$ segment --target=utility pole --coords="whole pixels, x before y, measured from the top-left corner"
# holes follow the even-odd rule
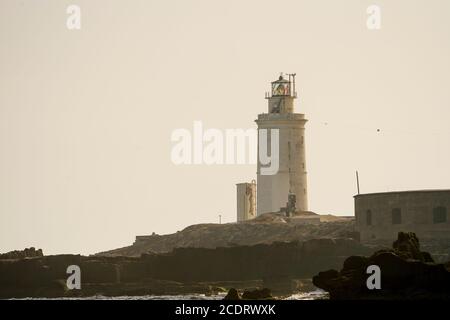
[[[221,215],[219,213],[219,224],[221,224]]]
[[[357,189],[358,195],[360,194],[360,190],[359,177],[358,171],[356,171],[356,175]]]

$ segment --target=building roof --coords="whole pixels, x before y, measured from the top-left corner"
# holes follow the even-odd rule
[[[366,196],[377,195],[399,194],[414,193],[431,193],[446,192],[450,192],[450,189],[426,189],[422,190],[413,190],[399,191],[379,192],[372,193],[360,194],[354,195],[354,198]]]

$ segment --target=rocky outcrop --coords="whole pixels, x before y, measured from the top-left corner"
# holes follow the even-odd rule
[[[0,298],[19,297],[46,297],[101,294],[106,295],[123,295],[201,293],[209,293],[221,287],[220,283],[243,282],[259,280],[258,288],[275,282],[285,284],[276,290],[290,290],[291,280],[309,278],[319,270],[329,268],[335,268],[343,263],[345,256],[370,253],[365,247],[351,239],[317,239],[303,242],[297,241],[211,249],[205,248],[179,248],[167,253],[152,253],[144,254],[139,257],[108,257],[96,256],[86,257],[78,255],[62,255],[0,261]],[[81,290],[66,290],[67,267],[71,265],[78,265],[81,270]],[[230,288],[227,284],[224,288]]]
[[[242,298],[238,291],[234,288],[230,288],[227,294],[224,298],[224,300],[241,300]]]
[[[367,254],[372,252],[352,239],[316,239],[303,242],[298,241],[290,242],[279,242],[271,244],[260,244],[252,246],[240,246],[211,249],[205,248],[178,248],[169,253],[143,255],[142,258],[148,266],[153,266],[148,269],[151,277],[158,279],[167,279],[179,281],[208,281],[262,279],[273,278],[310,278],[319,270],[329,267],[341,265],[345,258],[353,254]]]
[[[274,298],[271,293],[270,289],[266,288],[262,288],[262,289],[249,290],[245,290],[243,294],[242,295],[242,299],[247,300],[265,300],[272,299]]]
[[[24,250],[19,250],[8,252],[9,253],[0,254],[0,260],[11,259],[22,259],[27,258],[42,257],[43,255],[42,249],[37,250],[33,247],[29,248],[25,248]]]
[[[449,239],[435,239],[427,238],[420,240],[420,247],[422,252],[429,253],[434,261],[440,263],[445,263],[450,260],[450,243]],[[392,241],[389,241],[385,239],[373,239],[369,241],[364,241],[364,245],[369,247],[376,248],[383,248],[390,249],[393,245]]]
[[[254,219],[243,222],[223,224],[202,224],[189,226],[183,230],[173,234],[144,236],[137,237],[136,242],[130,246],[100,253],[97,255],[104,256],[139,256],[150,251],[157,253],[169,252],[176,248],[211,248],[209,249],[238,246],[251,246],[259,244],[270,244],[278,242],[304,241],[313,239],[324,238],[330,239],[339,238],[352,238],[357,239],[357,235],[354,231],[354,221],[351,219],[343,219],[330,221],[315,225],[300,225],[288,222],[285,217],[273,214],[267,214]]]
[[[259,288],[254,289],[250,290],[243,290],[245,291],[241,295],[237,289],[233,288],[230,288],[226,296],[225,295],[224,300],[271,300],[275,298],[273,297],[270,289],[266,288],[259,289]]]
[[[414,233],[404,233],[400,232],[397,239],[393,245],[393,249],[379,250],[369,257],[359,256],[352,256],[346,259],[340,272],[333,270],[322,272],[312,278],[314,285],[330,293],[330,299],[450,299],[450,271],[442,264],[434,263],[429,253],[420,251],[419,241]],[[367,268],[372,265],[379,266],[381,274],[381,289],[369,289],[367,285],[368,278],[371,274],[367,272]]]

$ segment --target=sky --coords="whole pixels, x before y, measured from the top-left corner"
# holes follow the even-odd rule
[[[399,0],[395,1],[335,0],[245,1],[239,0],[129,0],[64,1],[58,0],[1,0],[0,5],[0,252],[31,247],[42,248],[45,254],[73,253],[90,254],[132,244],[136,235],[172,233],[196,223],[216,223],[220,214],[224,223],[236,221],[236,183],[256,179],[256,165],[175,165],[171,160],[171,132],[182,127],[192,131],[194,121],[201,121],[204,127],[222,130],[256,128],[254,121],[259,113],[267,112],[265,93],[280,72],[297,73],[296,112],[306,114],[306,150],[310,210],[322,214],[353,215],[353,197],[356,193],[355,171],[359,170],[361,193],[401,190],[450,188],[450,125],[450,2],[446,0]],[[80,7],[81,29],[67,29],[68,10],[70,4]],[[367,27],[369,5],[377,5],[381,11],[380,29],[372,30]]]

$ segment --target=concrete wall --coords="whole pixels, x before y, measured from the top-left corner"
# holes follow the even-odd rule
[[[398,231],[410,232],[414,232],[418,235],[419,239],[439,239],[450,238],[450,190],[427,190],[423,191],[388,192],[384,193],[364,194],[355,196],[355,206],[356,228],[360,235],[360,239],[364,242],[372,240],[396,240]],[[434,221],[434,215],[443,215],[444,211],[445,221]],[[440,214],[435,210],[441,210]]]

